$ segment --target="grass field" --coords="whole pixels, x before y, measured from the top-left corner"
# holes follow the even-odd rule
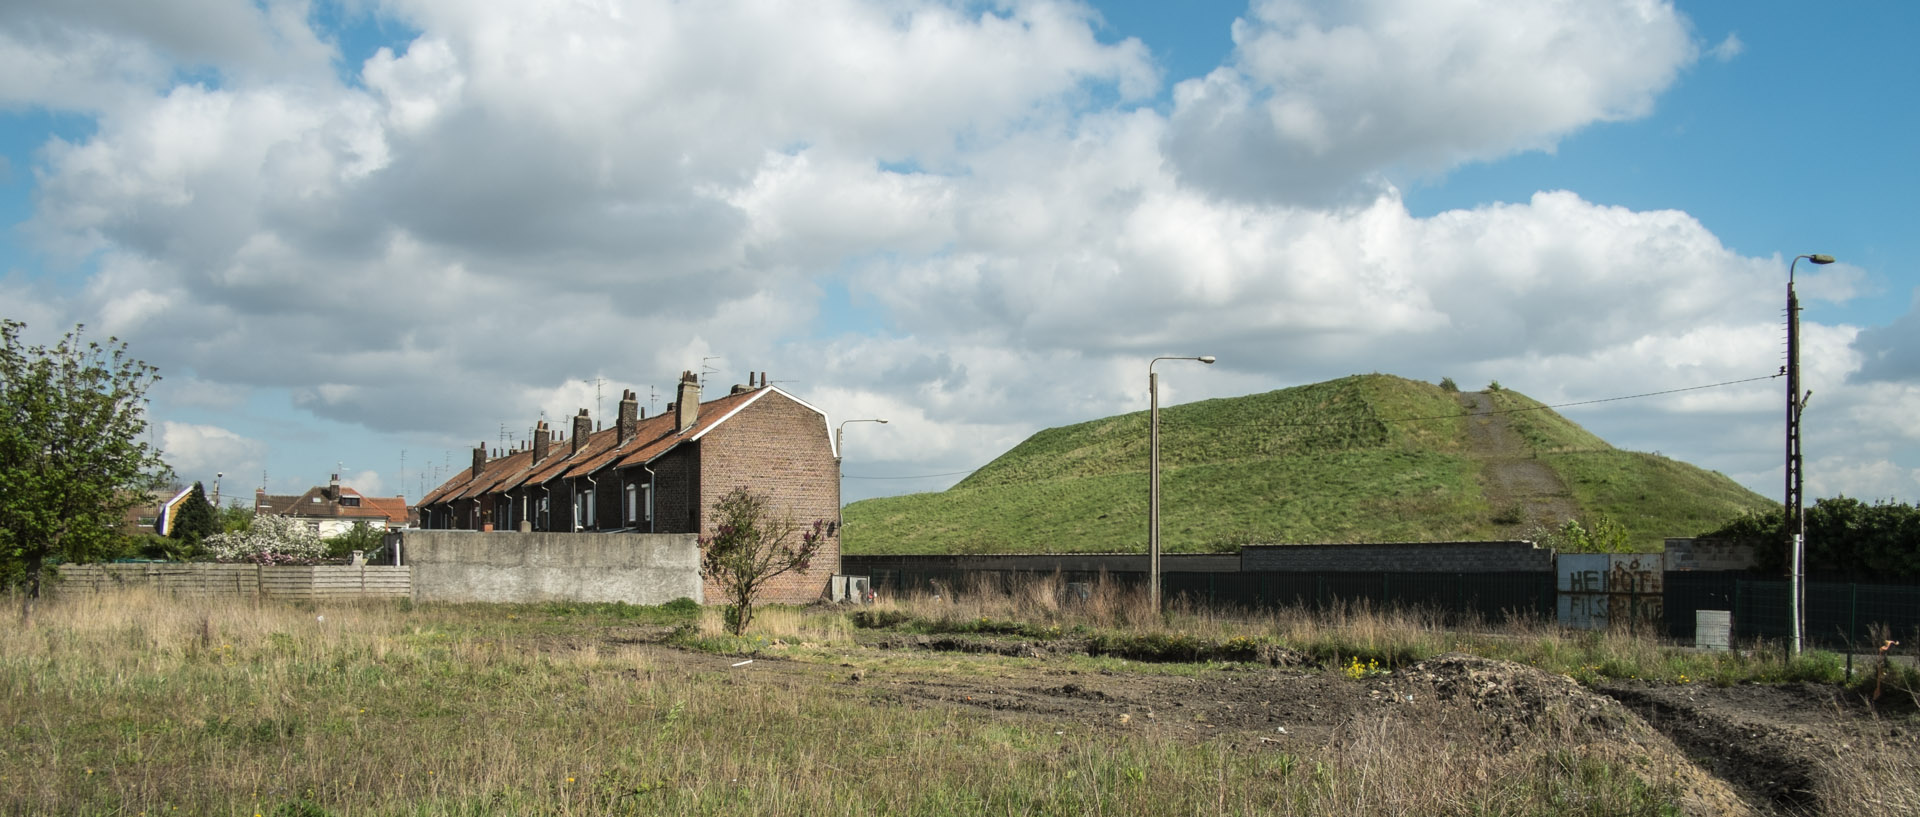
[[[134,592],[58,599],[43,606],[36,624],[0,633],[0,812],[24,814],[134,815],[885,814],[1668,814],[1677,796],[1676,779],[1583,737],[1576,723],[1547,719],[1518,729],[1491,726],[1469,705],[1432,710],[1448,730],[1366,715],[1339,726],[1324,743],[1283,752],[1178,730],[1168,722],[1119,729],[900,697],[897,688],[848,684],[846,667],[968,682],[991,691],[1010,674],[1181,672],[1233,679],[1225,665],[1143,665],[1091,657],[1044,665],[1012,659],[952,660],[872,651],[845,611],[770,609],[747,640],[720,636],[715,611],[596,605],[500,606],[308,605],[181,599]],[[1415,617],[1356,611],[1329,620],[1287,616],[1247,622],[1182,613],[1162,622],[1126,598],[1067,611],[1038,594],[889,608],[901,632],[1004,620],[1058,632],[1095,632],[1163,644],[1185,639],[1265,639],[1344,660],[1376,654],[1394,662],[1444,649],[1503,649],[1577,672],[1711,675],[1717,670],[1609,638],[1571,639],[1548,633],[1450,637]],[[733,657],[662,646],[661,638],[783,660],[763,674],[736,671]],[[1833,662],[1813,660],[1792,671],[1784,662],[1722,663],[1728,682],[1762,672],[1831,673]]]
[[[1166,552],[1230,551],[1251,543],[1427,541],[1510,538],[1521,534],[1483,492],[1482,463],[1466,443],[1467,426],[1454,395],[1429,384],[1385,375],[1365,375],[1272,392],[1175,406],[1162,411],[1162,541]],[[1127,552],[1145,548],[1148,414],[1137,412],[1039,432],[947,491],[865,500],[844,509],[847,554]],[[1584,514],[1608,514],[1627,528],[1635,547],[1656,551],[1665,537],[1700,534],[1767,502],[1723,476],[1656,455],[1616,450],[1574,423],[1516,392],[1490,392],[1493,405],[1523,441],[1525,452],[1557,471]]]

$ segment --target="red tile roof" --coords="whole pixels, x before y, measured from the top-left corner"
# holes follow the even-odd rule
[[[477,497],[485,493],[510,491],[522,485],[540,485],[556,479],[589,475],[610,467],[626,467],[650,462],[683,442],[696,438],[774,388],[763,387],[702,402],[695,424],[683,432],[674,431],[675,415],[670,412],[639,420],[634,438],[623,445],[618,443],[618,425],[592,432],[579,452],[573,453],[569,442],[554,442],[545,461],[532,463],[530,449],[522,449],[504,457],[489,460],[477,478],[467,469],[423,497],[418,504],[427,505]]]
[[[383,498],[366,496],[348,486],[340,486],[340,498],[355,498],[361,503],[357,506],[345,505],[328,497],[329,486],[316,486],[301,495],[278,495],[256,494],[255,511],[263,514],[301,518],[333,518],[359,520],[381,519],[396,524],[406,524],[408,517],[407,503],[404,497]]]

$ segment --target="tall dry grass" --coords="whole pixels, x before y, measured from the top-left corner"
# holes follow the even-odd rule
[[[1553,814],[1566,797],[1617,805],[1599,813],[1641,813],[1662,803],[1658,787],[1620,790],[1611,780],[1638,780],[1634,771],[1604,757],[1580,758],[1566,769],[1529,765],[1477,741],[1471,720],[1460,720],[1462,734],[1411,721],[1357,723],[1347,739],[1287,755],[1215,741],[1199,743],[1157,727],[1119,733],[1069,721],[1001,717],[967,708],[916,707],[844,681],[832,664],[789,664],[779,673],[727,668],[727,662],[630,642],[625,620],[576,611],[484,606],[316,605],[168,597],[133,591],[54,599],[32,628],[0,631],[0,814],[485,815],[554,814],[1212,814],[1429,813],[1429,807],[1489,814]],[[801,638],[838,636],[803,613],[771,615],[766,626]],[[1448,778],[1466,788],[1442,799],[1432,790],[1433,764],[1407,762],[1408,751],[1444,755]],[[1565,735],[1543,734],[1526,747],[1564,746]]]
[[[1085,630],[1212,640],[1262,639],[1303,652],[1324,662],[1339,664],[1356,657],[1394,667],[1454,650],[1516,661],[1590,682],[1606,679],[1633,679],[1722,684],[1794,681],[1837,683],[1846,680],[1842,657],[1818,650],[1790,657],[1775,644],[1753,643],[1737,651],[1714,653],[1689,650],[1642,631],[1570,631],[1552,620],[1516,615],[1494,622],[1433,609],[1379,606],[1365,601],[1337,602],[1321,610],[1297,607],[1226,612],[1172,601],[1156,615],[1144,590],[1108,580],[1094,581],[1086,599],[1070,592],[1059,575],[1027,577],[1010,585],[991,580],[879,601],[878,610],[896,612],[936,629],[966,631],[988,625],[1025,625],[1024,634]]]

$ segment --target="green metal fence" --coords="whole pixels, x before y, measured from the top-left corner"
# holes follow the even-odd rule
[[[1551,619],[1555,613],[1555,576],[1545,572],[1335,572],[1313,573],[1277,572],[1168,572],[1162,574],[1165,597],[1210,609],[1257,610],[1285,607],[1329,608],[1338,604],[1361,602],[1388,608],[1420,608],[1437,612],[1450,621],[1474,616],[1487,621],[1517,616]],[[887,594],[958,592],[980,587],[1008,590],[1020,582],[1056,574],[1020,571],[925,568],[875,569],[870,572],[875,590]],[[1058,575],[1066,582],[1104,581],[1128,588],[1144,586],[1148,574],[1136,572],[1108,573],[1061,571]]]
[[[1810,646],[1870,653],[1879,646],[1873,634],[1882,629],[1898,640],[1920,637],[1920,587],[1912,584],[1824,581],[1805,582],[1805,639]],[[1791,638],[1790,582],[1776,577],[1763,577],[1748,573],[1676,572],[1666,574],[1665,599],[1670,635],[1679,640],[1690,642],[1694,634],[1695,610],[1731,610],[1735,640],[1783,640]]]

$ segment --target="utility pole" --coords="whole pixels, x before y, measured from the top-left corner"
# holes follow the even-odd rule
[[[1790,265],[1787,299],[1786,434],[1784,515],[1784,530],[1791,540],[1791,584],[1789,601],[1791,622],[1791,655],[1798,656],[1803,648],[1804,573],[1806,537],[1805,527],[1802,448],[1801,443],[1802,416],[1811,392],[1801,388],[1799,364],[1799,306],[1794,285],[1794,269],[1802,258],[1819,265],[1834,263],[1834,257],[1822,254],[1798,255]]]

